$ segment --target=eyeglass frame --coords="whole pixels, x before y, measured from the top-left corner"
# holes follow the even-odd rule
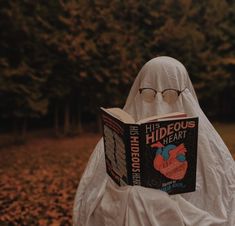
[[[165,89],[162,91],[158,91],[153,88],[149,88],[143,87],[145,88],[139,88],[139,90],[140,94],[141,94],[143,90],[148,89],[153,90],[155,94],[154,93],[154,98],[155,98],[158,92],[162,94],[166,91],[171,90],[176,91],[176,92],[178,96],[184,91],[185,91],[185,90],[187,87],[182,90],[178,90],[173,88],[169,88]]]

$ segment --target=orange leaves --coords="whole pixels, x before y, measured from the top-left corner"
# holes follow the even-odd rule
[[[73,203],[80,176],[84,169],[91,152],[100,137],[92,134],[84,137],[68,139],[48,139],[46,138],[34,139],[22,146],[13,146],[6,149],[1,149],[0,168],[0,225],[46,225],[51,225],[55,226],[72,224],[72,213]]]

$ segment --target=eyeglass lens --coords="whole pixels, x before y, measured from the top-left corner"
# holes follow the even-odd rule
[[[173,89],[167,89],[161,92],[163,99],[163,100],[169,104],[175,103],[178,97],[181,92],[182,91],[180,91]],[[142,88],[144,89],[140,89],[140,92],[142,97],[144,101],[149,103],[153,102],[157,93],[157,91],[153,89],[147,88]]]
[[[141,95],[144,101],[148,103],[150,103],[154,101],[156,94],[156,92],[152,89],[143,89],[139,92],[141,92]]]

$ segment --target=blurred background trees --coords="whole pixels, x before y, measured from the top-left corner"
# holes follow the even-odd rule
[[[57,0],[45,1],[14,0],[0,2],[0,113],[1,131],[15,131],[24,135],[27,128],[54,127],[56,134],[62,133],[69,134],[81,132],[83,125],[91,121],[97,121],[99,106],[123,106],[131,85],[142,65],[151,58],[162,55],[168,55],[180,60],[186,67],[196,89],[201,105],[205,112],[211,119],[222,120],[235,120],[235,106],[235,0],[210,0],[206,1],[178,0],[161,0],[139,1],[135,0],[119,1],[91,0],[87,1],[73,0]]]

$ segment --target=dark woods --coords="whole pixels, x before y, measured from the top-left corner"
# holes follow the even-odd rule
[[[117,1],[75,1],[71,0],[65,1],[21,1],[13,0],[0,2],[0,113],[1,131],[14,131],[24,136],[28,128],[43,128],[54,127],[56,134],[76,134],[82,131],[84,125],[92,121],[98,121],[98,106],[123,106],[126,97],[133,80],[144,63],[155,56],[166,55],[179,59],[186,67],[194,84],[202,106],[209,117],[219,120],[234,120],[235,108],[235,57],[234,53],[235,45],[235,1],[223,0],[195,1],[185,0]],[[96,125],[91,129],[97,129]]]

